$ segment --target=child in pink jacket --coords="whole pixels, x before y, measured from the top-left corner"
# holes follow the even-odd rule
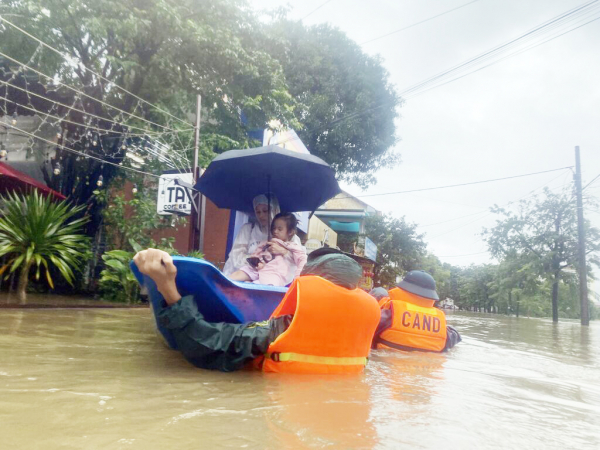
[[[278,286],[284,286],[291,282],[288,277],[291,267],[295,266],[294,278],[299,275],[307,260],[306,252],[302,246],[292,241],[297,229],[297,218],[291,213],[279,213],[273,220],[271,231],[273,238],[268,242],[263,242],[258,245],[257,249],[251,257],[247,259],[249,263],[230,275],[230,279],[238,281],[250,281],[259,284]]]

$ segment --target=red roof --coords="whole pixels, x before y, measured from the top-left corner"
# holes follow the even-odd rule
[[[0,193],[8,191],[29,192],[33,189],[37,189],[39,193],[46,197],[46,196],[50,195],[59,200],[63,200],[67,198],[63,195],[31,177],[13,168],[7,164],[0,162]]]

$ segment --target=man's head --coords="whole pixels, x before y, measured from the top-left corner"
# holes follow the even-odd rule
[[[407,273],[402,281],[397,286],[401,289],[421,297],[436,301],[440,300],[439,299],[436,289],[436,283],[432,276],[423,270],[414,270]]]
[[[384,298],[389,296],[389,294],[387,290],[382,287],[377,287],[372,289],[369,293],[372,296],[378,301]]]
[[[349,289],[353,289],[357,288],[362,276],[363,271],[361,266],[349,256],[339,250],[331,248],[321,248],[309,253],[307,262],[302,271],[301,275],[316,275],[326,279],[339,286]]]

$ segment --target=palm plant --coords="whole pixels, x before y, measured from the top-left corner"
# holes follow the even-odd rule
[[[35,191],[26,195],[10,193],[6,196],[0,196],[0,201],[4,207],[3,215],[0,219],[0,257],[8,254],[8,262],[0,268],[0,277],[8,268],[10,273],[20,269],[17,292],[18,299],[24,302],[26,298],[26,292],[31,266],[36,266],[36,281],[39,277],[42,265],[45,270],[46,279],[51,288],[55,288],[49,267],[56,267],[69,284],[73,285],[74,272],[88,255],[89,239],[81,233],[83,225],[88,221],[87,216],[72,220],[85,206],[72,207],[67,201],[54,202]]]

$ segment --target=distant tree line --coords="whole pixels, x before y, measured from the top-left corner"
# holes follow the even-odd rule
[[[404,219],[395,219],[389,216],[376,216],[368,218],[366,234],[378,245],[378,265],[375,271],[375,284],[390,287],[407,271],[417,269],[426,270],[434,276],[441,299],[450,298],[459,308],[471,311],[540,317],[567,318],[580,318],[579,282],[577,274],[577,224],[576,205],[572,191],[568,189],[557,194],[546,189],[542,195],[520,202],[515,212],[495,206],[491,210],[500,217],[493,228],[483,230],[482,237],[490,252],[498,262],[494,264],[475,265],[460,267],[445,263],[426,251],[425,236],[416,233],[417,224],[408,224]],[[593,279],[592,266],[599,267],[600,231],[586,223],[587,279]],[[600,312],[590,303],[590,318],[599,318]],[[596,207],[595,199],[586,196],[585,207]],[[595,298],[595,293],[590,291],[590,298]]]

